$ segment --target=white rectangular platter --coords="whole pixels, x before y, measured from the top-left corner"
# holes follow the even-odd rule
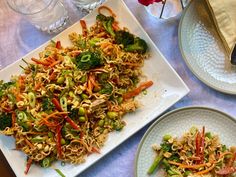
[[[77,175],[107,154],[143,127],[156,118],[166,110],[186,95],[190,91],[174,70],[168,63],[144,30],[136,19],[131,13],[125,4],[122,0],[109,0],[104,3],[104,5],[108,6],[114,11],[117,16],[116,19],[119,23],[120,26],[128,27],[129,30],[136,35],[146,40],[149,46],[150,59],[146,60],[143,69],[144,74],[146,75],[148,79],[153,81],[154,85],[148,89],[147,95],[141,95],[136,98],[140,101],[141,107],[134,113],[128,114],[123,118],[127,124],[121,132],[115,132],[111,133],[105,145],[101,150],[101,154],[92,154],[87,158],[85,163],[78,165],[72,165],[68,164],[61,166],[59,161],[53,166],[60,169],[67,177]],[[12,150],[15,146],[15,143],[13,138],[0,135],[0,148],[5,156],[11,167],[17,176],[20,177],[26,176],[24,173],[26,157],[23,152]],[[18,65],[24,65],[23,61],[19,60],[0,71],[0,80],[9,81],[11,75],[21,74],[21,69]],[[55,37],[54,40],[60,40],[63,46],[71,46],[68,36],[71,32],[77,32],[81,33],[81,27],[79,21]],[[59,175],[51,168],[44,169],[33,164],[27,176],[28,177],[53,177]],[[38,53],[44,49],[48,42],[23,57],[29,62],[33,56],[38,58]],[[98,10],[95,10],[84,18],[88,26],[94,24]]]

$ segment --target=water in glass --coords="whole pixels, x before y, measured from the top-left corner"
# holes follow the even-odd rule
[[[60,0],[7,0],[8,4],[12,9],[21,14],[40,30],[50,32],[48,33],[55,32],[56,32],[62,29],[66,24],[68,20],[68,14],[63,4]]]
[[[95,8],[103,2],[105,1],[103,0],[72,0],[72,1],[78,8],[83,9],[89,11],[93,10]]]

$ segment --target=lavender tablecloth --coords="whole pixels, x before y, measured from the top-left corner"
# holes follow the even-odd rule
[[[148,14],[142,5],[138,4],[136,0],[124,0],[125,2],[157,46],[191,90],[189,94],[176,104],[169,109],[172,110],[183,106],[200,105],[207,106],[221,110],[235,117],[236,117],[236,110],[234,106],[236,102],[235,96],[223,94],[212,89],[205,85],[194,76],[187,67],[181,55],[178,45],[178,26],[180,19],[180,15],[174,18],[167,20],[156,19]],[[19,59],[33,49],[41,45],[56,34],[51,35],[40,32],[24,19],[7,7],[5,0],[0,0],[0,65],[4,67]],[[130,138],[117,148],[78,176],[79,177],[134,177],[134,163],[136,151],[139,143],[144,133],[150,125],[147,126]],[[69,12],[70,20],[70,25],[82,18],[85,14],[78,10],[71,4],[69,0],[66,0],[65,5]],[[0,155],[0,172],[5,177],[15,176],[9,167],[1,154]]]

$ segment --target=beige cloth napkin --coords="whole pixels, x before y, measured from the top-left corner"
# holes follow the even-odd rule
[[[236,43],[236,0],[206,0],[207,3],[212,14],[215,24],[226,49],[226,51],[228,55],[230,58]]]

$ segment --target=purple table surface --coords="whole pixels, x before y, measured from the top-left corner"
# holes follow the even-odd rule
[[[232,109],[236,103],[235,96],[223,94],[210,88],[197,79],[187,67],[181,55],[178,45],[178,27],[181,15],[179,15],[174,18],[166,20],[157,19],[148,14],[144,7],[137,2],[137,0],[124,0],[129,8],[144,28],[156,45],[160,50],[190,89],[190,93],[167,111],[186,106],[198,105],[207,106],[221,110],[235,117],[236,115],[236,109]],[[5,0],[0,0],[0,64],[2,68],[12,63],[50,39],[57,34],[50,35],[39,31],[23,18],[8,8]],[[79,177],[133,177],[135,168],[134,167],[135,157],[138,145],[145,132],[150,125],[149,124],[110,153],[78,176]],[[68,0],[66,0],[65,5],[69,12],[70,20],[70,26],[84,16],[85,14],[80,11]],[[0,170],[4,177],[15,176],[8,165],[2,154],[0,154]]]

